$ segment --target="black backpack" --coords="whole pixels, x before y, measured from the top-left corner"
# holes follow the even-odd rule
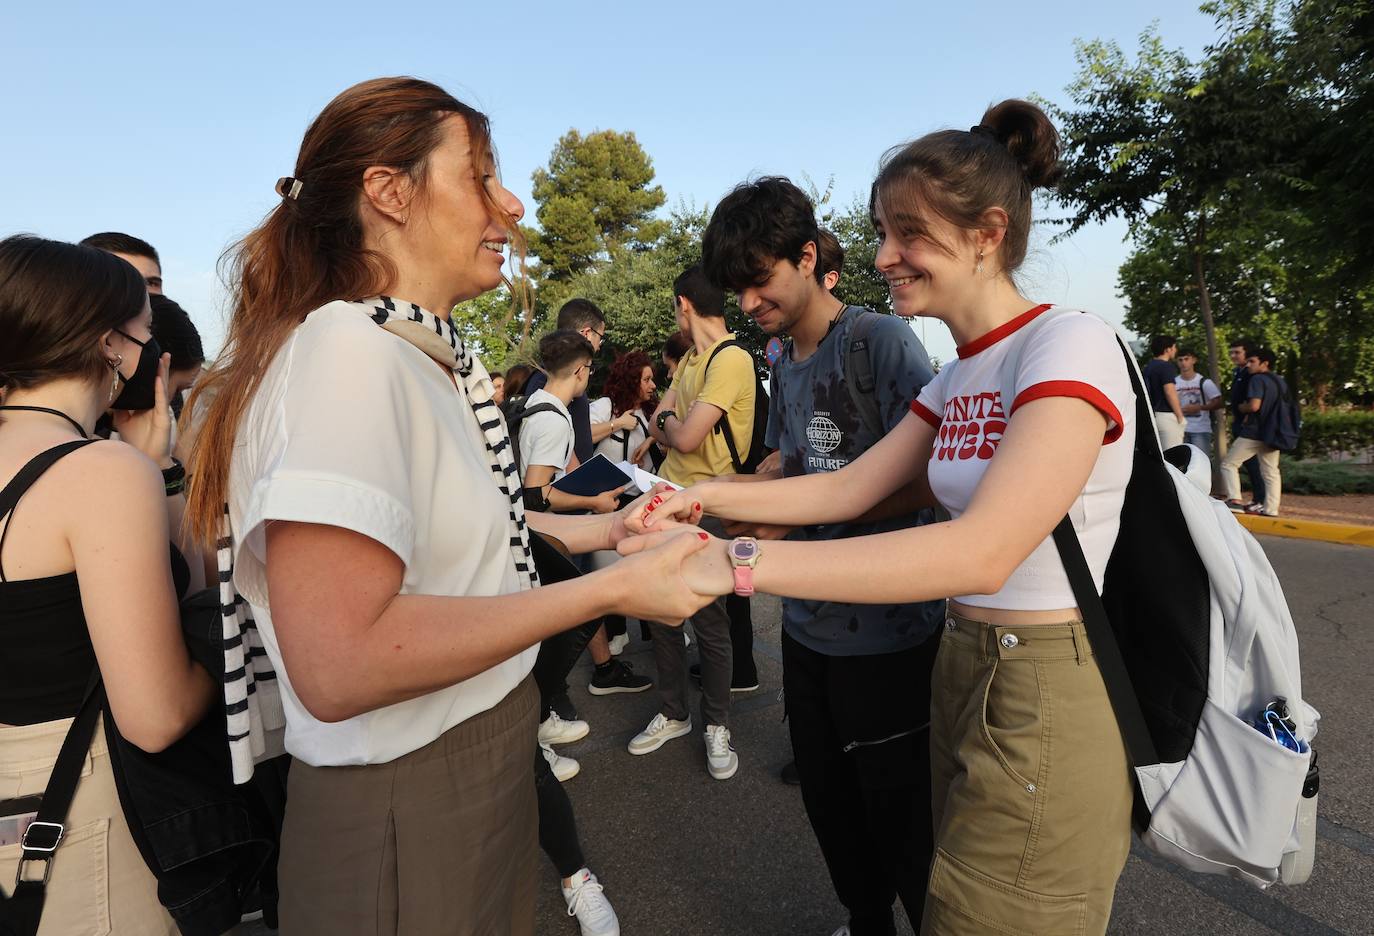
[[[755,396],[751,440],[746,456],[741,458],[732,433],[729,429],[729,411],[723,413],[713,428],[714,432],[723,436],[735,471],[739,474],[752,474],[767,455],[768,450],[764,442],[768,419],[769,406],[768,397],[757,369],[753,364],[753,356],[737,339],[733,338],[722,342],[712,351],[703,370],[703,386],[705,381],[705,375],[715,357],[726,347],[737,347],[749,354],[755,382]]]
[[[503,414],[510,403],[510,412],[506,414],[507,428],[513,458],[517,473],[517,480],[521,486],[526,509],[539,511],[547,509],[537,491],[533,492],[523,489],[524,465],[519,443],[520,425],[528,417],[545,412],[563,412],[551,403],[541,403],[526,408],[527,397],[519,396],[502,404]],[[571,418],[569,424],[571,428]]]

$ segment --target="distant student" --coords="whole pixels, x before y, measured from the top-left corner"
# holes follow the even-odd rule
[[[1211,414],[1224,406],[1220,390],[1212,380],[1196,371],[1198,357],[1192,349],[1184,349],[1179,352],[1178,359],[1180,373],[1173,381],[1185,419],[1184,442],[1194,445],[1211,456],[1213,431]]]
[[[134,266],[144,281],[149,294],[161,294],[163,290],[163,279],[158,252],[147,242],[131,235],[115,232],[104,232],[89,236],[81,241],[80,245],[94,247],[115,255]]]
[[[1250,375],[1247,363],[1251,350],[1258,347],[1254,341],[1246,338],[1238,338],[1231,342],[1228,353],[1229,359],[1234,367],[1228,405],[1232,420],[1234,438],[1243,422],[1246,415],[1240,407],[1250,399],[1247,392]],[[1250,483],[1252,497],[1255,502],[1263,502],[1266,495],[1265,485],[1257,457],[1252,456],[1242,464]]]
[[[1243,417],[1235,439],[1221,465],[1221,473],[1228,505],[1233,511],[1250,513],[1270,517],[1278,517],[1281,495],[1280,452],[1265,441],[1273,436],[1270,423],[1276,417],[1278,405],[1287,393],[1286,386],[1278,375],[1270,373],[1276,357],[1266,348],[1256,348],[1248,357],[1247,400],[1238,407]],[[1264,484],[1264,499],[1245,505],[1240,500],[1238,467],[1250,457],[1257,457]]]
[[[1170,335],[1155,335],[1151,340],[1152,360],[1145,365],[1142,374],[1162,447],[1166,450],[1183,442],[1185,419],[1174,383],[1178,370],[1172,362],[1178,351],[1177,339]]]

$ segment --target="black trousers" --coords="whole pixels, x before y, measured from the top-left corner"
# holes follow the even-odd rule
[[[540,720],[547,718],[552,698],[568,690],[566,679],[603,620],[598,618],[542,640],[532,673],[540,693]]]
[[[753,631],[750,598],[731,594],[726,596],[726,608],[730,621],[730,637],[732,648],[732,686],[756,685],[758,681],[758,672],[753,656]]]
[[[895,933],[892,904],[899,896],[914,930],[919,930],[933,849],[930,768],[930,684],[939,635],[910,650],[887,654],[843,657],[823,655],[803,646],[784,632],[782,637],[784,697],[804,805],[829,870],[837,896],[849,912],[852,936]]]
[[[542,751],[536,747],[534,769],[538,808],[538,835],[540,847],[549,858],[561,878],[569,878],[586,865],[576,827],[572,804],[562,785],[554,775]]]

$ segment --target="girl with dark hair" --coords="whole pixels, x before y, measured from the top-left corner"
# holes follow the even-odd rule
[[[904,602],[950,597],[932,692],[932,789],[936,844],[922,926],[924,934],[1105,932],[1115,887],[1129,848],[1132,787],[1124,745],[1051,532],[1066,515],[1071,519],[1099,589],[1116,536],[1137,431],[1133,391],[1114,331],[1098,318],[1033,302],[1022,295],[1013,278],[1026,253],[1033,191],[1056,180],[1058,133],[1038,106],[1012,99],[992,107],[973,129],[935,132],[886,154],[869,201],[881,243],[876,260],[900,316],[933,316],[951,328],[959,355],[925,386],[907,418],[869,452],[839,471],[750,484],[706,484],[673,495],[647,515],[689,519],[701,511],[732,520],[794,525],[847,521],[907,490],[914,505],[943,504],[952,520],[880,535],[822,542],[716,542],[687,565],[694,587],[717,593],[758,590],[813,600]]]
[[[648,436],[647,421],[655,409],[656,393],[652,361],[646,352],[632,351],[618,357],[611,367],[604,385],[604,396],[590,403],[592,424],[610,422],[615,424],[615,430],[595,447],[597,451],[613,462],[627,461],[649,470],[653,464],[648,452],[654,441]]]
[[[540,640],[612,611],[679,621],[707,601],[686,588],[679,566],[702,540],[564,583],[540,588],[511,448],[487,372],[447,321],[453,305],[501,285],[506,248],[522,268],[521,204],[498,180],[486,117],[434,85],[411,78],[384,78],[355,85],[329,103],[305,133],[293,175],[277,183],[282,202],[234,251],[233,311],[225,350],[188,402],[210,398],[192,456],[191,523],[206,543],[227,532],[232,538],[233,584],[247,603],[242,625],[252,683],[224,687],[236,776],[251,772],[251,760],[270,754],[274,730],[285,727],[285,749],[293,755],[280,864],[282,933],[532,933],[536,897],[535,757],[538,697],[530,673]],[[613,547],[625,534],[622,513],[581,517],[540,514],[527,522],[579,552]],[[602,906],[600,885],[588,874],[569,898],[585,928]]]
[[[187,558],[175,548],[169,563],[169,531],[180,527],[184,473],[170,456],[170,420],[167,399],[168,355],[161,354],[150,330],[151,316],[145,284],[132,265],[99,249],[16,235],[0,242],[0,645],[0,789],[8,799],[0,803],[0,881],[14,883],[21,850],[18,841],[37,807],[73,719],[82,710],[97,667],[110,714],[124,739],[151,753],[179,739],[203,715],[216,687],[205,670],[191,661],[183,641],[177,600],[192,583]],[[177,929],[157,898],[157,884],[136,847],[119,804],[105,734],[98,723],[57,847],[45,864],[27,861],[18,878],[29,882],[50,873],[39,935],[104,931],[137,934],[175,934]],[[112,407],[121,442],[92,440],[96,420]]]

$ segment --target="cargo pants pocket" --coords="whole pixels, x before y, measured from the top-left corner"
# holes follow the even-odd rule
[[[931,873],[921,932],[925,936],[974,936],[978,934],[995,933],[1007,936],[1081,936],[1085,930],[1087,895],[1083,894],[1063,896],[1046,895],[999,881],[968,866],[941,849],[937,850]]]

